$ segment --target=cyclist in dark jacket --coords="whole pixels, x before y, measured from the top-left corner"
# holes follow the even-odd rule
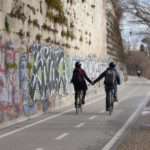
[[[140,77],[141,77],[141,70],[137,70],[137,76]]]
[[[75,94],[75,106],[76,104],[78,93],[78,92],[82,90],[83,91],[82,104],[86,103],[85,102],[85,98],[87,89],[88,89],[87,85],[86,80],[90,83],[92,84],[92,82],[88,77],[86,74],[86,71],[85,73],[84,69],[81,68],[81,66],[80,62],[77,61],[75,64],[75,67],[73,71],[73,75],[71,81],[71,83],[73,83]],[[80,82],[78,81],[79,79],[80,77]]]
[[[108,104],[109,104],[107,100],[107,94],[110,89],[114,89],[113,90],[114,101],[118,101],[117,98],[117,84],[120,84],[120,78],[119,74],[116,69],[115,66],[115,65],[112,61],[109,65],[109,67],[101,74],[99,76],[93,83],[94,84],[99,81],[103,78],[105,78],[104,81],[106,96],[106,110],[107,112],[109,108]],[[113,85],[108,85],[106,79],[106,75],[108,70],[112,70],[114,72],[115,76],[114,82]]]

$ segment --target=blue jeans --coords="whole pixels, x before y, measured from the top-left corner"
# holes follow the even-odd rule
[[[113,94],[116,99],[117,97],[117,85],[115,85],[113,90]]]

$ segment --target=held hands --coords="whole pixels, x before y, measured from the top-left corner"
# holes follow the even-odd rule
[[[94,79],[89,81],[92,81],[90,83],[91,85],[95,85],[95,83],[96,83]]]
[[[96,83],[93,81],[92,80],[91,85],[94,85]]]

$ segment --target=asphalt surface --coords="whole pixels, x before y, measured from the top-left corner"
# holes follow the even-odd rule
[[[110,116],[105,110],[105,97],[104,92],[101,92],[100,95],[94,97],[87,101],[83,109],[83,112],[78,115],[75,114],[75,110],[71,107],[67,109],[60,112],[48,113],[37,118],[20,123],[4,129],[0,130],[0,150],[102,150],[117,149],[122,143],[126,139],[129,129],[136,120],[143,108],[145,103],[149,100],[149,93],[150,85],[149,81],[143,79],[131,78],[129,82],[126,85],[122,86],[118,92],[119,102],[115,104],[114,113]]]
[[[135,120],[132,123],[128,128],[126,131],[126,135],[125,133],[120,140],[114,145],[114,150],[150,150],[150,100],[145,107]]]

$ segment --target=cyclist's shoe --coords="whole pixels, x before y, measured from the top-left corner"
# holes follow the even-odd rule
[[[118,102],[118,99],[115,95],[114,98],[114,102]]]
[[[75,109],[77,106],[77,104],[75,102],[74,105]]]
[[[78,105],[80,109],[82,104],[81,105],[80,102]]]
[[[82,100],[82,104],[85,104],[85,100]]]
[[[109,111],[109,108],[106,108],[106,111]]]

